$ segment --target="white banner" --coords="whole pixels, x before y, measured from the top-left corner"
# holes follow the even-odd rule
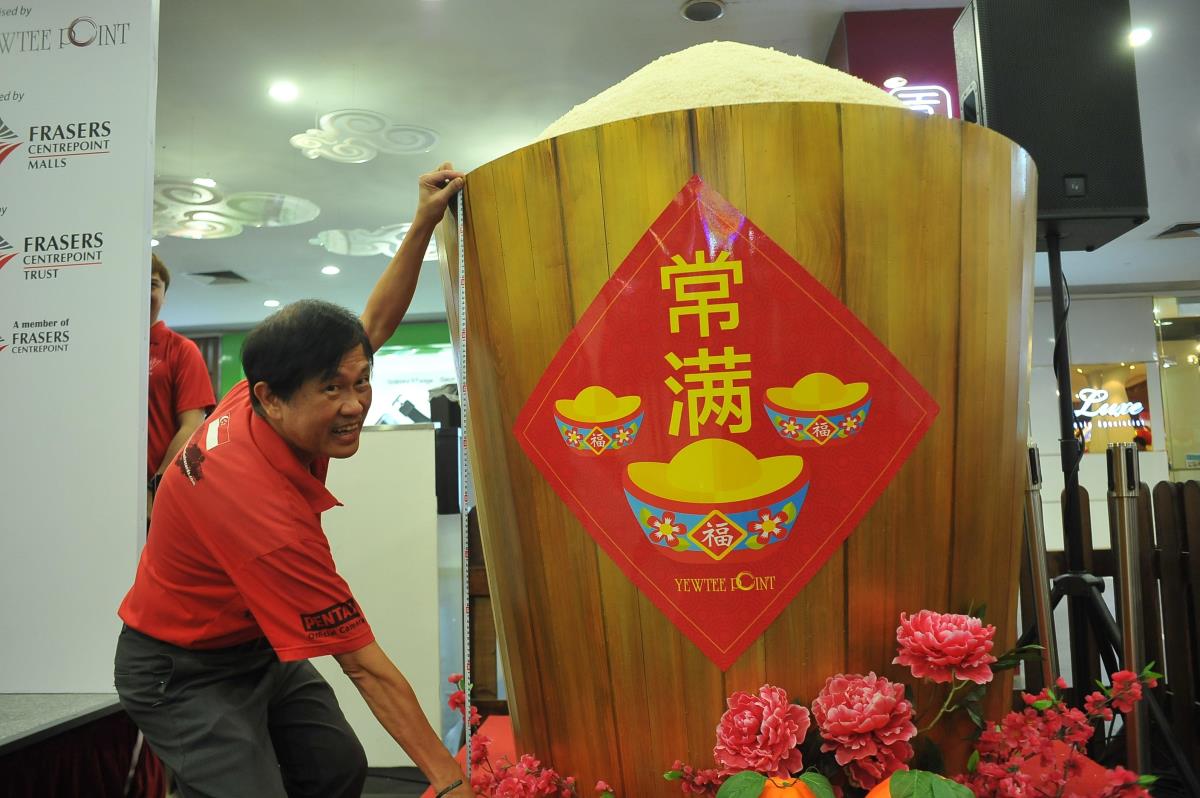
[[[157,0],[0,0],[0,440],[3,448],[0,463],[0,607],[0,692],[111,692],[112,658],[119,625],[115,610],[132,581],[145,524],[146,384],[149,313],[149,253],[157,59]]]

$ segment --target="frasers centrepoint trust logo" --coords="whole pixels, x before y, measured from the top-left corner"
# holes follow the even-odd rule
[[[70,160],[78,156],[106,155],[110,152],[112,125],[109,120],[73,120],[62,122],[45,122],[29,125],[24,138],[0,118],[0,165],[21,146],[25,144],[27,157],[27,169],[33,170],[52,169],[66,167]]]
[[[6,273],[19,264],[26,280],[52,280],[60,278],[66,269],[97,266],[102,265],[104,233],[100,231],[55,234],[51,235],[30,235],[23,238],[23,250],[18,250],[0,234],[0,272]]]
[[[63,27],[37,28],[0,32],[0,56],[15,56],[73,48],[100,48],[126,45],[129,39],[130,22],[103,22],[84,16],[75,18]],[[30,15],[25,13],[20,16]]]
[[[0,271],[12,260],[18,256],[20,252],[16,250],[0,235]]]

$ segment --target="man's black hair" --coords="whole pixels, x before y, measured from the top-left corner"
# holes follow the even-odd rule
[[[359,318],[345,308],[323,301],[309,299],[293,303],[273,313],[252,330],[243,343],[241,357],[243,370],[249,384],[251,401],[255,411],[261,413],[260,404],[252,389],[256,383],[264,381],[277,396],[286,401],[308,380],[314,378],[329,379],[335,376],[344,354],[356,346],[361,346],[369,362],[373,363],[373,353],[370,341]]]

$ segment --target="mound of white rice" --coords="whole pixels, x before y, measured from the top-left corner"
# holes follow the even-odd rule
[[[653,113],[703,107],[763,102],[810,101],[884,105],[901,108],[902,104],[886,92],[851,75],[802,58],[766,48],[731,42],[712,42],[699,45],[659,58],[622,81],[574,108],[543,131],[538,140],[614,121]]]

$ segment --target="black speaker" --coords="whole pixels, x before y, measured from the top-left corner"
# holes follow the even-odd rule
[[[1058,230],[1063,250],[1093,250],[1149,219],[1133,48],[1128,41],[1130,26],[1129,0],[971,0],[953,27],[962,117],[1006,135],[1030,153],[1038,169],[1038,248],[1043,249],[1046,229]]]

